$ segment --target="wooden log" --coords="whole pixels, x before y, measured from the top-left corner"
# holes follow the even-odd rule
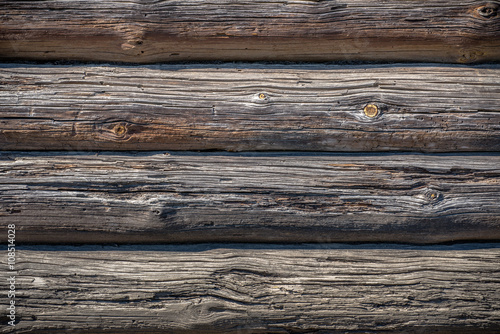
[[[241,154],[173,152],[169,153],[44,153],[2,152],[0,158],[0,241],[6,241],[8,223],[17,225],[17,242],[54,243],[68,242],[83,243],[237,242],[396,242],[431,243],[461,240],[500,240],[500,154],[445,155],[391,154],[303,154],[253,153]]]
[[[485,244],[473,246],[405,247],[391,245],[359,246],[323,245],[319,247],[260,246],[232,247],[228,245],[211,246],[204,250],[199,246],[113,248],[105,247],[50,248],[45,249],[18,250],[16,307],[17,324],[14,328],[7,326],[1,329],[2,333],[46,332],[55,333],[78,331],[96,333],[380,333],[431,333],[498,333],[500,329],[500,296],[498,292],[500,251],[500,244]],[[8,291],[7,280],[1,280],[2,291]],[[5,306],[6,294],[1,294],[0,299]]]
[[[335,66],[313,65],[296,66],[232,65],[146,66],[135,67],[109,66],[34,66],[18,64],[2,64],[0,68],[0,145],[3,150],[219,150],[386,151],[394,150],[436,152],[479,151],[500,151],[500,67],[496,65],[484,67],[398,65],[394,66]]]
[[[495,1],[413,0],[409,1],[343,0],[242,1],[238,0],[206,1],[188,0],[180,1],[136,1],[100,0],[78,1],[29,1],[3,0],[1,4],[0,31],[0,59],[112,61],[146,63],[172,61],[233,60],[339,61],[418,61],[466,63],[500,61],[500,25],[499,4]]]

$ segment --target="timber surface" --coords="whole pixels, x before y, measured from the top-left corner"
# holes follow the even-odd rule
[[[256,153],[250,154],[172,152],[124,153],[51,153],[3,152],[0,156],[0,221],[2,229],[1,240],[6,241],[6,224],[15,224],[18,231],[16,238],[17,242],[77,242],[81,243],[188,242],[398,242],[428,243],[464,240],[500,240],[500,154],[436,155],[404,154],[310,154]]]
[[[202,60],[233,61],[237,60],[322,61],[354,60],[391,62],[398,61],[414,61],[466,63],[500,61],[500,26],[499,3],[495,1],[412,0],[408,1],[342,0],[242,1],[238,0],[204,1],[191,0],[175,1],[141,0],[137,1],[101,0],[71,1],[29,1],[3,0],[0,4],[0,60],[55,60],[114,61],[144,63],[176,61],[198,61]]]
[[[120,247],[36,247],[30,250],[18,250],[16,303],[18,319],[15,332],[58,333],[62,332],[81,333],[170,333],[402,333],[498,333],[500,329],[500,269],[500,249],[498,244],[439,247],[404,247],[391,245],[363,246],[322,245],[293,247],[268,245],[236,247],[230,245],[194,246]],[[0,284],[2,291],[8,290],[6,278]],[[2,333],[13,332],[9,325],[0,329]],[[4,293],[0,298],[3,306],[6,298]]]
[[[3,64],[0,68],[0,146],[3,150],[218,150],[241,151],[268,150],[325,151],[421,151],[425,152],[500,151],[500,67],[496,65],[476,67],[421,65],[345,66],[308,65],[301,66],[240,64],[234,65],[136,66],[70,66]],[[364,108],[371,103],[379,108],[379,115],[372,118],[365,115]]]

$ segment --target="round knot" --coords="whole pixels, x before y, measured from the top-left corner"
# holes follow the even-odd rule
[[[477,8],[477,11],[478,15],[484,18],[488,19],[497,16],[499,6],[497,4],[493,4],[491,3]]]
[[[113,132],[118,136],[122,136],[126,134],[127,130],[126,126],[121,124],[117,124],[113,129]]]
[[[368,117],[373,118],[379,115],[379,109],[377,105],[373,104],[369,104],[364,107],[364,114]]]
[[[425,196],[429,201],[434,202],[440,201],[443,197],[443,195],[438,191],[431,189],[432,190],[428,190],[425,194]]]

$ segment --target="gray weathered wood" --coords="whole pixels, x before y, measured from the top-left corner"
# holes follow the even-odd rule
[[[396,154],[292,154],[250,153],[246,154],[173,152],[123,153],[44,153],[2,152],[0,156],[0,228],[0,240],[4,241],[8,235],[4,230],[9,223],[15,223],[18,229],[17,241],[22,242],[115,242],[119,243],[150,242],[340,242],[377,241],[427,243],[461,240],[500,240],[500,154],[440,155]]]
[[[171,246],[162,251],[160,247],[130,250],[109,247],[99,248],[79,247],[72,250],[56,248],[17,251],[17,333],[46,331],[52,333],[83,331],[97,333],[315,333],[498,333],[500,329],[500,269],[500,244],[484,245],[422,248],[389,246],[355,247],[330,246],[308,247],[265,246],[233,248],[223,245],[202,251],[201,247]],[[2,292],[7,290],[7,279],[1,279]],[[2,327],[1,333],[10,333],[12,328]],[[0,298],[5,306],[5,292]]]
[[[419,61],[468,63],[500,60],[500,19],[498,2],[437,0],[385,0],[334,0],[250,1],[234,0],[200,1],[196,0],[168,1],[145,0],[135,1],[105,0],[41,1],[3,0],[0,4],[0,59],[66,60],[148,62],[216,60],[252,60],[330,61],[335,60],[390,61]]]
[[[0,147],[4,150],[219,150],[382,151],[394,150],[438,152],[473,151],[500,151],[500,67],[496,65],[485,67],[396,65],[392,66],[333,66],[311,65],[298,66],[232,65],[148,66],[129,67],[113,66],[33,66],[17,64],[2,64],[0,68]],[[365,115],[364,108],[370,104],[378,105],[379,115],[372,118]]]

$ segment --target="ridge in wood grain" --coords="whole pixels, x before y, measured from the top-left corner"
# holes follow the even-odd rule
[[[238,154],[176,152],[120,153],[47,153],[5,152],[0,155],[0,214],[1,240],[6,240],[6,224],[15,224],[18,230],[16,241],[47,243],[73,242],[84,243],[238,242],[394,242],[431,243],[464,240],[500,240],[500,154],[448,155],[389,154]]]
[[[307,65],[302,66],[228,65],[152,66],[70,66],[2,64],[0,70],[0,143],[3,150],[217,150],[240,151],[268,150],[335,151],[421,151],[425,152],[500,151],[500,69],[497,65],[472,67],[423,65],[349,66]],[[365,113],[369,104],[378,108],[374,118]]]
[[[292,61],[416,61],[466,63],[500,61],[500,19],[498,2],[469,0],[460,2],[448,0],[413,1],[337,0],[313,1],[250,1],[226,0],[214,2],[189,0],[181,1],[131,1],[101,0],[79,1],[26,1],[4,0],[0,5],[0,59],[115,61],[145,63],[176,61],[234,60],[255,61],[269,60]]]
[[[47,249],[18,250],[17,282],[21,288],[17,297],[19,321],[15,333],[35,332],[65,333],[74,331],[120,333],[384,333],[392,332],[497,333],[500,329],[500,295],[497,288],[500,281],[498,266],[500,259],[499,244],[464,250],[456,247],[424,249],[386,248],[355,248],[275,249],[271,246],[261,249],[234,249],[226,245],[207,251],[191,251],[185,247],[174,247],[169,251],[152,251],[139,247],[124,251],[117,247],[104,247],[100,250],[78,247],[73,250]],[[0,286],[5,292],[8,280],[1,280]],[[12,333],[11,328],[3,327],[1,333]]]

